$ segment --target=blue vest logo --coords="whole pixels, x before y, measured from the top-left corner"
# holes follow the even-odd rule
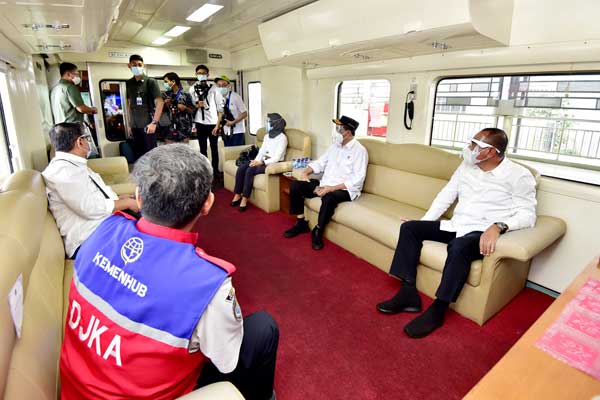
[[[141,256],[143,252],[144,244],[143,240],[138,237],[132,237],[125,242],[121,248],[120,254],[122,258],[126,265],[134,262],[138,260]]]

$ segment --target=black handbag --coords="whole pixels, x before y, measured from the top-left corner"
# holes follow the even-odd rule
[[[252,145],[252,146],[245,150],[241,152],[240,151],[240,155],[236,161],[236,166],[238,166],[249,163],[252,160],[257,156],[259,149],[259,148],[254,145]]]

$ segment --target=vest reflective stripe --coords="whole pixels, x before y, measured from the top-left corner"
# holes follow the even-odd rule
[[[73,281],[78,292],[85,300],[105,315],[111,320],[118,324],[122,327],[130,331],[147,337],[171,346],[187,349],[189,346],[189,339],[178,338],[167,332],[159,330],[144,324],[133,321],[117,312],[111,305],[92,292],[83,284],[79,281],[76,270],[73,274]]]

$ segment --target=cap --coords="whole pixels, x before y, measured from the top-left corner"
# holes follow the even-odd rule
[[[332,119],[333,122],[337,125],[345,125],[355,130],[358,128],[359,124],[357,121],[349,117],[343,115],[338,119]]]
[[[228,83],[230,83],[231,82],[229,78],[225,75],[221,75],[221,76],[215,78],[214,81],[216,83],[221,80],[223,80],[227,82]]]

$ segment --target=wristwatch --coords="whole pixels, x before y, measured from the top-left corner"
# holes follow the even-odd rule
[[[500,234],[503,234],[507,232],[509,228],[508,225],[502,222],[497,222],[493,223],[500,229]]]

